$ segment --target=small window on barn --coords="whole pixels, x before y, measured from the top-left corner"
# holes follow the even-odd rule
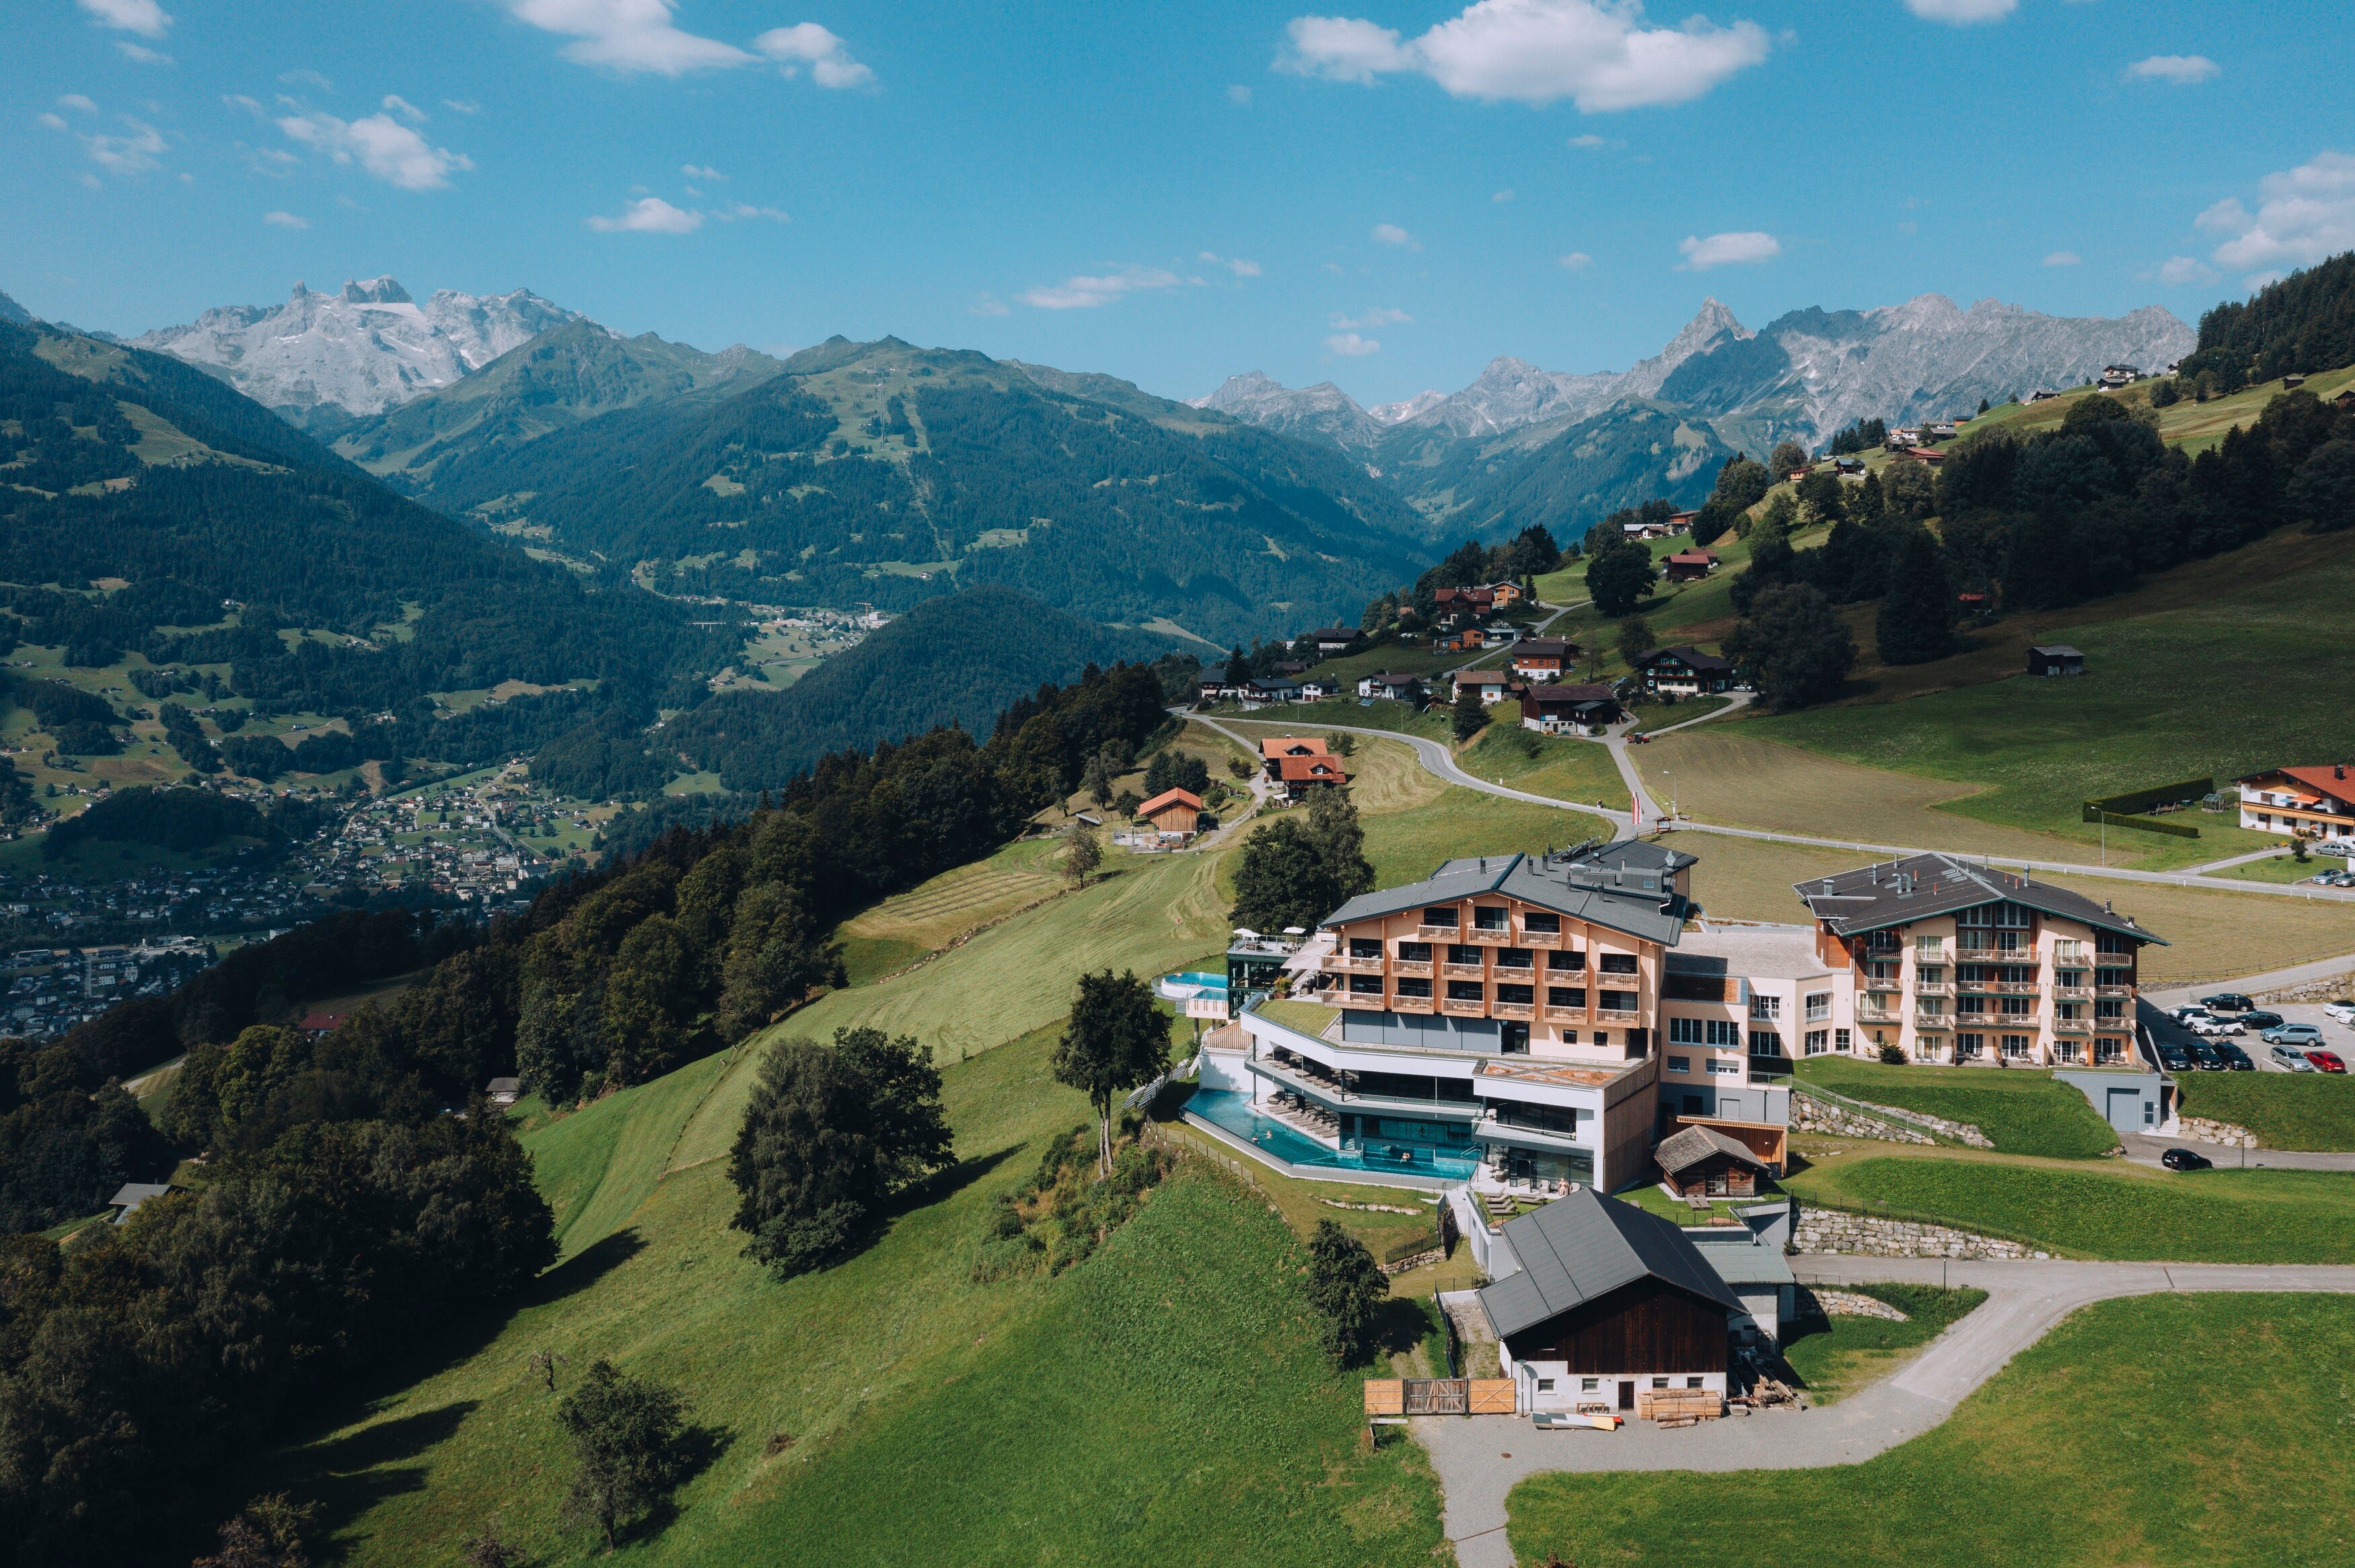
[[[1665,1376],[1656,1376],[1651,1379],[1651,1387],[1656,1390],[1666,1390],[1669,1385],[1669,1379]]]
[[[1699,1375],[1689,1375],[1686,1381],[1686,1389],[1690,1390],[1699,1390],[1704,1387],[1704,1379]]]
[[[1585,1377],[1581,1379],[1580,1393],[1595,1393],[1600,1391],[1600,1379],[1595,1377]]]
[[[1549,1378],[1539,1378],[1537,1382],[1537,1392],[1543,1393],[1554,1392],[1555,1380]]]

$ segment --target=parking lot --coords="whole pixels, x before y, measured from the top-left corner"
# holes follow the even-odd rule
[[[2277,1013],[2286,1023],[2311,1024],[2320,1030],[2323,1037],[2315,1044],[2338,1054],[2341,1060],[2355,1067],[2355,1029],[2328,1018],[2325,1013],[2326,1002],[2267,1004],[2259,1010]],[[2140,1021],[2160,1045],[2180,1045],[2200,1038],[2147,1001],[2139,1008]],[[2259,1071],[2294,1072],[2272,1057],[2273,1047],[2262,1039],[2262,1030],[2249,1028],[2240,1034],[2217,1037],[2213,1043],[2235,1044],[2248,1054]],[[2236,1016],[2219,1011],[2220,1019]]]

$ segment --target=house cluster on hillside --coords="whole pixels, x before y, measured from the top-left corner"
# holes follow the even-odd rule
[[[1277,1000],[1263,951],[1230,977],[1233,1022],[1208,1043],[1197,1099],[1206,1120],[1295,1166],[1392,1175],[1430,1183],[1581,1183],[1610,1192],[1667,1174],[1678,1189],[1735,1192],[1782,1172],[1791,1058],[1831,1053],[1940,1064],[2034,1065],[2101,1074],[2095,1103],[2118,1127],[2161,1128],[2173,1118],[2169,1085],[2137,1066],[2135,1021],[2139,951],[2160,938],[2079,894],[1934,853],[1875,863],[1795,888],[1808,922],[1785,926],[1704,924],[1689,894],[1693,856],[1653,842],[1625,841],[1553,853],[1449,860],[1424,880],[1366,895],[1337,908],[1280,964],[1290,995]]]

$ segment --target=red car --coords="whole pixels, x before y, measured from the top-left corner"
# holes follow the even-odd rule
[[[2346,1074],[2347,1068],[2342,1059],[2333,1051],[2318,1049],[2307,1049],[2305,1053],[2307,1059],[2318,1071],[2328,1074]]]

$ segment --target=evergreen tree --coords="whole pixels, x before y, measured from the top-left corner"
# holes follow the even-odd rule
[[[1775,711],[1787,711],[1837,695],[1853,666],[1858,652],[1849,630],[1819,590],[1805,584],[1783,583],[1759,593],[1750,614],[1725,641],[1725,652],[1750,674],[1764,699]]]
[[[1458,681],[1456,687],[1451,723],[1451,734],[1459,747],[1478,733],[1489,720],[1476,686],[1467,681]]]
[[[1645,619],[1639,616],[1631,616],[1621,624],[1616,651],[1632,670],[1638,665],[1646,654],[1652,651],[1654,643],[1652,631]]]
[[[1940,658],[1954,651],[1956,600],[1940,558],[1938,546],[1924,527],[1911,528],[1900,546],[1887,593],[1881,599],[1875,624],[1879,660],[1884,665],[1917,664]]]
[[[1248,684],[1252,677],[1250,660],[1239,643],[1232,651],[1224,673],[1224,683],[1231,686],[1242,686]]]
[[[1631,612],[1654,587],[1658,577],[1649,550],[1639,543],[1624,541],[1610,546],[1591,559],[1585,572],[1585,584],[1599,613],[1614,618]]]
[[[1360,1363],[1378,1345],[1380,1314],[1389,1293],[1389,1280],[1365,1245],[1330,1219],[1320,1220],[1310,1242],[1306,1292],[1311,1308],[1317,1313],[1320,1340],[1337,1367]]]

